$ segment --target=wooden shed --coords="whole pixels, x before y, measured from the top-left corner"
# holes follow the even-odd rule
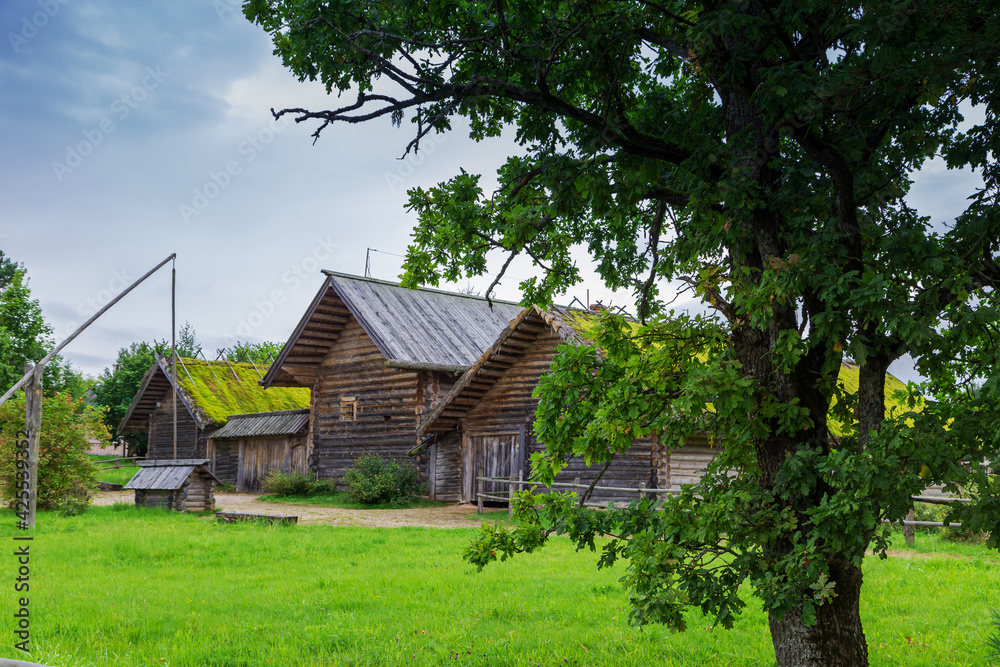
[[[545,445],[534,437],[533,422],[538,400],[531,396],[542,374],[548,371],[560,343],[589,344],[575,322],[588,315],[583,311],[571,311],[556,307],[547,311],[532,306],[519,313],[491,346],[428,415],[418,430],[419,444],[410,453],[427,452],[432,499],[475,502],[477,476],[506,478],[520,472],[526,480],[530,478],[530,455],[543,449]],[[716,453],[704,436],[693,436],[684,447],[669,450],[650,440],[638,440],[631,449],[617,456],[602,478],[600,485],[627,488],[679,488],[680,484],[694,482]],[[584,484],[592,481],[599,470],[587,467],[581,458],[572,459],[556,480],[567,483],[578,477]],[[637,499],[635,492],[596,492],[591,499],[598,502]],[[484,492],[506,496],[507,485],[486,485]]]
[[[226,424],[212,433],[208,441],[208,456],[211,461],[211,470],[222,481],[235,485],[237,492],[258,492],[262,479],[271,471],[308,473],[308,443],[309,409],[296,410],[234,415],[230,416]]]
[[[146,375],[118,429],[118,433],[148,433],[147,460],[209,458],[211,467],[223,473],[220,477],[228,483],[236,483],[235,475],[227,476],[227,466],[236,467],[227,460],[216,462],[217,451],[209,448],[209,437],[229,422],[233,415],[269,413],[291,410],[309,410],[309,389],[282,388],[265,391],[259,384],[266,369],[259,369],[252,364],[179,358],[177,372],[177,386],[173,386],[169,358],[158,358]],[[177,400],[177,452],[173,451],[173,403]],[[228,456],[230,451],[224,448],[223,455]]]
[[[182,459],[173,460],[139,461],[140,470],[123,488],[135,490],[135,502],[138,507],[163,508],[176,511],[213,511],[215,507],[214,484],[219,481],[208,469],[208,459]]]
[[[340,479],[358,455],[373,453],[403,461],[414,461],[425,475],[428,469],[426,457],[406,458],[406,451],[412,449],[419,421],[451,388],[457,378],[477,360],[522,308],[514,303],[495,301],[491,304],[483,298],[428,289],[408,290],[395,283],[326,271],[324,283],[264,379],[264,387],[307,387],[312,389],[310,437],[313,444],[308,466],[321,478]]]

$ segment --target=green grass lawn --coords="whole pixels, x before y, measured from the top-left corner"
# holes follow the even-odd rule
[[[221,524],[212,518],[117,506],[94,508],[79,518],[40,513],[31,548],[30,600],[32,660],[53,666],[120,665],[229,665],[548,666],[565,665],[592,666],[773,665],[772,650],[765,616],[753,603],[731,631],[716,629],[698,613],[691,612],[686,633],[672,634],[661,627],[633,628],[627,624],[627,599],[617,581],[622,570],[597,572],[594,553],[576,552],[563,540],[539,553],[496,564],[479,574],[459,557],[475,529],[376,529],[306,525]],[[1000,570],[995,553],[977,546],[961,557],[867,559],[862,609],[873,665],[985,665],[989,612],[998,605]],[[12,647],[14,588],[8,583],[0,587],[6,625],[0,657],[28,659]],[[4,568],[8,582],[15,578],[13,514],[0,513],[0,534],[8,545]]]
[[[138,472],[139,466],[126,466],[114,469],[102,470],[98,470],[96,474],[98,481],[121,484],[127,483]],[[107,460],[115,458],[114,456],[92,456],[92,462],[96,468],[105,468],[111,465]]]
[[[340,492],[331,494],[295,495],[263,495],[259,497],[260,501],[279,503],[308,505],[349,509],[401,509],[419,507],[431,507],[442,506],[448,503],[427,500],[423,498],[417,498],[408,503],[400,505],[395,505],[387,503],[373,504],[364,504],[353,501],[347,493]]]

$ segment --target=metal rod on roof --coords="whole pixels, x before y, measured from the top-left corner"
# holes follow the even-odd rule
[[[261,380],[263,380],[263,376],[258,369],[251,358],[247,354],[247,360],[253,367],[259,376]]]
[[[189,371],[181,358],[178,357],[178,361],[180,362],[181,366],[185,371],[191,382],[193,387],[195,386],[195,382]]]
[[[172,402],[173,408],[173,459],[177,459],[177,404],[178,400],[177,389],[177,377],[176,368],[177,364],[176,337],[176,269],[175,264],[172,264],[171,299],[172,355],[172,361],[171,370],[173,378],[173,386],[175,391]]]
[[[225,361],[237,381],[241,381],[238,375],[232,365],[228,359],[225,359]]]
[[[73,340],[109,309],[121,300],[126,295],[150,276],[167,263],[176,258],[176,253],[173,253],[137,280],[97,312],[67,338],[56,346],[52,351],[36,364],[36,366],[45,366],[69,343]],[[0,398],[0,406],[4,403],[31,378],[34,371],[27,373]]]

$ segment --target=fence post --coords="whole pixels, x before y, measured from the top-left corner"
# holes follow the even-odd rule
[[[513,501],[515,490],[515,475],[512,471],[509,476],[508,499],[508,512],[509,520],[513,518]]]
[[[911,525],[907,525],[904,523],[903,533],[904,533],[905,544],[909,545],[913,545],[915,541],[915,526]],[[914,509],[911,507],[905,518],[905,521],[914,521],[915,519]]]
[[[477,510],[480,515],[483,513],[483,483],[482,479],[477,477]]]

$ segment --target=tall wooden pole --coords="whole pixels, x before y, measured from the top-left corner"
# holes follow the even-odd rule
[[[171,301],[172,335],[172,378],[173,394],[172,398],[173,412],[173,459],[177,460],[177,413],[178,393],[177,378],[176,323],[176,268],[175,261],[172,265]]]
[[[28,448],[27,459],[29,492],[27,514],[24,520],[24,528],[29,529],[35,528],[38,488],[38,468],[40,445],[40,435],[42,411],[42,397],[44,365],[33,365],[29,363],[25,367],[25,374],[30,376],[25,389],[26,419],[28,435]]]
[[[126,295],[168,262],[176,258],[176,253],[169,256],[141,277],[96,313],[68,337],[60,343],[39,362],[38,366],[44,367],[67,345],[109,309],[120,301]],[[23,377],[10,388],[0,399],[0,406],[4,403],[28,382],[30,378],[30,373],[26,373]]]

